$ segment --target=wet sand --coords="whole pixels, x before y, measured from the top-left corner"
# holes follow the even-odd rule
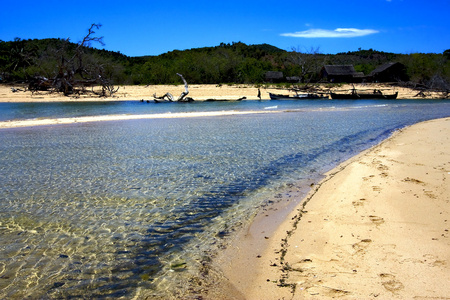
[[[217,259],[216,266],[221,268],[226,279],[224,299],[371,299],[448,299],[450,295],[450,243],[449,239],[450,221],[450,117],[417,124],[397,132],[389,139],[348,161],[326,174],[326,178],[316,185],[297,207],[291,211],[279,227],[273,231],[273,219],[277,220],[275,213],[286,214],[283,210],[290,210],[288,205],[278,211],[265,211],[257,217],[248,230],[242,233]]]

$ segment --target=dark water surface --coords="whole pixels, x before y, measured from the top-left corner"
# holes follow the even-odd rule
[[[252,217],[269,196],[290,183],[311,180],[342,161],[388,137],[394,130],[424,120],[450,116],[450,101],[432,101],[402,100],[385,102],[384,101],[249,101],[222,103],[147,104],[138,102],[0,104],[0,121],[8,120],[118,114],[146,114],[189,111],[262,110],[285,111],[276,114],[137,120],[7,129],[0,129],[0,298],[20,299],[25,298],[170,298],[187,293],[220,239]]]

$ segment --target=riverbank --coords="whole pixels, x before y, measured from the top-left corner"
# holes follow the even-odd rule
[[[167,93],[171,93],[177,99],[184,90],[184,85],[160,85],[138,86],[120,86],[118,91],[111,97],[94,97],[90,95],[70,96],[66,97],[61,94],[42,92],[30,93],[24,85],[12,85],[0,84],[0,102],[55,102],[78,101],[113,101],[154,100],[153,94],[159,97]],[[236,100],[244,97],[249,100],[258,100],[258,88],[260,91],[262,99],[270,99],[269,93],[292,95],[294,93],[284,89],[280,89],[275,86],[271,87],[260,87],[253,85],[194,85],[189,85],[189,96],[198,101],[210,99],[223,100]],[[416,97],[418,91],[413,89],[387,86],[380,84],[354,84],[355,88],[359,90],[380,90],[386,94],[398,92],[398,99],[439,99],[443,97],[440,93],[429,93],[423,97]],[[349,91],[353,86],[348,84],[346,85],[338,85],[331,89],[326,85],[321,85],[321,92],[326,92],[335,91],[342,92]]]
[[[288,216],[282,224],[272,232],[268,223],[275,211],[264,211],[247,231],[242,233],[217,259],[216,265],[221,268],[227,281],[224,285],[233,299],[325,299],[338,297],[344,299],[447,299],[450,295],[450,254],[449,250],[450,204],[450,117],[420,123],[399,131],[387,140],[330,171],[326,176]]]

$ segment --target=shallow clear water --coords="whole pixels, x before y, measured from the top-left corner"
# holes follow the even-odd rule
[[[133,114],[190,111],[257,110],[268,108],[286,112],[275,114],[119,121],[0,130],[0,298],[50,297],[55,298],[161,297],[168,298],[192,291],[192,286],[203,269],[210,253],[216,249],[221,239],[238,226],[245,223],[268,198],[288,184],[317,178],[327,169],[389,136],[393,130],[421,121],[450,115],[450,101],[386,101],[248,101],[224,103],[193,103],[151,104],[137,102],[50,104],[0,104],[0,120],[115,114]]]

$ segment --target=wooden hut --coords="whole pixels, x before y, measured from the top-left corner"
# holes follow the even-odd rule
[[[396,62],[391,62],[382,65],[377,68],[369,74],[368,79],[374,82],[389,82],[408,81],[410,76],[407,75],[406,68],[403,64]]]
[[[273,71],[269,71],[265,73],[265,80],[266,82],[275,83],[283,82],[284,78],[284,76],[283,72]]]
[[[358,72],[354,69],[353,65],[326,65],[320,70],[320,75],[321,79],[324,79],[330,82],[337,82],[335,83],[344,82],[350,83],[357,82],[361,82],[365,76],[362,72]]]

